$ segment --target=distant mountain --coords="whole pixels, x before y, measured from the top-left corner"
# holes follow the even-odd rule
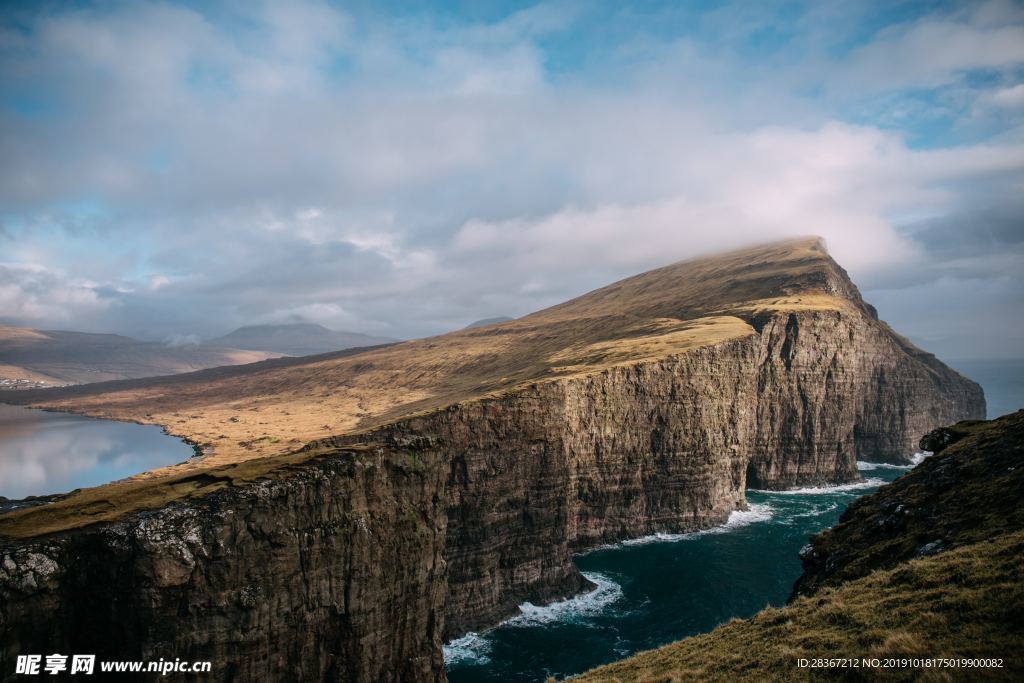
[[[158,342],[147,342],[112,334],[98,334],[69,331],[47,331],[20,327],[0,325],[0,389],[67,384],[74,384],[175,374],[219,366],[243,364],[275,357],[282,354],[222,347],[214,348],[192,345],[171,346]]]
[[[204,346],[220,346],[265,351],[297,356],[318,354],[358,347],[364,347],[397,342],[395,338],[370,336],[358,333],[332,330],[318,324],[299,323],[293,324],[258,325],[241,327],[228,334],[204,343]]]
[[[495,317],[482,319],[469,324],[464,329],[469,329],[507,322],[513,320],[513,318],[506,316]]]

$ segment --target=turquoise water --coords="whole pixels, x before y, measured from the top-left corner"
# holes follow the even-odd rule
[[[76,488],[100,485],[151,469],[186,460],[194,454],[193,448],[179,439],[167,435],[158,427],[95,419],[65,413],[49,412],[0,404],[0,496],[13,499],[67,492]]]
[[[546,607],[524,606],[524,614],[485,634],[472,634],[449,644],[445,650],[449,680],[453,683],[481,681],[542,681],[551,674],[560,678],[690,635],[705,632],[733,617],[749,617],[767,605],[783,605],[801,571],[798,553],[811,535],[836,523],[841,512],[854,499],[901,475],[906,468],[863,464],[864,484],[783,492],[749,492],[750,512],[735,513],[726,527],[690,535],[641,539],[579,555],[576,564],[599,587],[592,593]]]

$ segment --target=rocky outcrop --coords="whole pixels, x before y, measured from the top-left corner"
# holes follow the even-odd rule
[[[258,397],[334,371],[340,393],[389,362],[414,358],[417,376],[442,378],[455,397],[445,403],[441,393],[423,399],[431,409],[384,420],[376,427],[311,441],[304,452],[319,454],[253,481],[239,479],[218,491],[41,537],[31,531],[32,509],[0,517],[0,532],[27,538],[3,541],[0,579],[3,672],[20,651],[105,652],[118,659],[168,656],[219,662],[221,679],[256,680],[289,677],[305,680],[431,680],[443,678],[440,639],[495,624],[526,600],[538,603],[579,592],[588,584],[572,563],[573,551],[656,532],[686,532],[722,523],[745,504],[744,490],[842,482],[857,479],[856,459],[904,461],[922,433],[942,424],[985,413],[980,388],[891,333],[816,242],[797,247],[783,247],[655,271],[548,310],[488,331],[497,350],[531,348],[541,360],[478,351],[484,337],[451,336],[474,356],[460,367],[436,340],[313,363],[241,377]],[[464,368],[500,390],[469,391],[450,366]],[[671,288],[691,279],[700,285],[677,304]],[[214,391],[206,384],[195,390],[209,402]],[[790,256],[786,269],[774,265],[779,253]],[[724,313],[709,296],[729,299]],[[506,385],[507,376],[535,378]],[[307,386],[322,392],[323,379]]]
[[[928,556],[995,537],[1000,534],[1024,530],[1024,466],[1024,409],[991,421],[969,421],[934,430],[921,439],[922,444],[942,452],[928,458],[903,477],[872,495],[855,500],[844,512],[838,525],[814,537],[801,554],[804,571],[794,589],[794,596],[807,595],[904,563],[917,557]]]
[[[758,363],[757,439],[751,453],[748,485],[752,488],[785,488],[799,485],[833,483],[856,479],[856,460],[908,464],[921,435],[941,424],[984,416],[985,404],[981,388],[898,337],[886,325],[865,314],[828,310],[775,316],[762,325]]]
[[[405,443],[424,433],[438,440],[449,457],[446,638],[483,628],[515,614],[523,601],[542,603],[577,593],[587,583],[571,560],[573,551],[657,532],[682,533],[723,523],[734,510],[744,509],[746,487],[777,488],[847,482],[858,478],[857,459],[905,462],[915,449],[915,431],[942,420],[985,410],[978,386],[947,369],[943,377],[914,359],[875,319],[837,311],[811,311],[774,316],[761,322],[761,333],[654,361],[610,368],[594,375],[539,383],[511,395],[469,402],[382,428],[377,434],[389,443]],[[340,446],[355,438],[324,442]]]
[[[447,636],[489,626],[515,613],[523,601],[541,603],[578,592],[587,583],[571,560],[573,550],[657,532],[686,532],[723,523],[732,511],[745,507],[743,492],[746,461],[754,432],[754,376],[750,369],[756,347],[747,339],[652,363],[612,368],[590,377],[539,384],[513,396],[470,403],[390,428],[387,432],[437,434],[450,456],[448,532],[445,555],[448,566]]]
[[[852,503],[838,525],[815,537],[802,553],[804,571],[787,606],[766,609],[748,619],[734,619],[712,630],[595,669],[570,679],[582,683],[616,683],[650,681],[822,681],[1024,680],[1024,657],[1020,652],[1024,606],[1024,514],[1024,410],[995,420],[965,422],[930,433],[923,441],[942,450],[899,479]],[[815,668],[814,661],[848,661],[850,665]]]

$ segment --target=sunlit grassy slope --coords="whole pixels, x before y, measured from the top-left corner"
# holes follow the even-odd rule
[[[993,421],[958,425],[965,438],[894,483],[852,505],[841,524],[815,538],[814,546],[828,567],[825,576],[801,582],[807,594],[783,608],[765,610],[750,619],[732,621],[707,634],[693,637],[590,671],[577,679],[586,682],[641,681],[746,681],[839,680],[889,681],[1024,680],[1024,513],[1024,410]],[[799,658],[877,658],[999,658],[1005,663],[1002,669],[800,669]]]
[[[411,414],[506,391],[525,384],[598,371],[615,364],[662,357],[754,333],[749,323],[760,312],[780,309],[843,308],[861,304],[855,290],[815,237],[687,261],[629,278],[554,307],[512,321],[383,347],[194,373],[182,376],[103,384],[62,391],[35,392],[10,399],[101,416],[165,425],[169,430],[215,449],[207,465],[293,451],[311,439],[359,431]]]
[[[613,365],[660,358],[754,334],[751,323],[771,311],[817,309],[864,310],[859,294],[817,238],[804,238],[686,261],[635,276],[553,307],[515,320],[392,345],[302,358],[276,359],[240,367],[219,368],[183,375],[9,394],[0,399],[105,417],[164,425],[169,431],[204,446],[208,456],[137,478],[174,476],[162,484],[133,481],[78,493],[41,511],[24,511],[0,517],[0,533],[26,534],[107,519],[127,510],[150,506],[191,493],[198,484],[218,486],[232,479],[243,462],[257,457],[269,461],[247,467],[269,472],[286,463],[280,458],[319,438],[356,433],[414,414],[509,391],[530,384],[601,371]]]

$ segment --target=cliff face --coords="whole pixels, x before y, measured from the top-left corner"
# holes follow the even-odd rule
[[[252,479],[235,478],[218,491],[147,511],[133,484],[74,495],[51,505],[0,516],[0,534],[23,539],[4,541],[0,612],[4,657],[56,647],[90,653],[77,639],[111,628],[123,636],[115,658],[128,659],[126,652],[218,661],[241,680],[294,670],[303,679],[373,680],[442,678],[439,640],[498,623],[525,600],[537,603],[576,593],[587,585],[570,557],[578,549],[657,532],[686,532],[719,524],[745,505],[744,490],[856,480],[856,459],[901,461],[912,453],[917,437],[940,424],[985,413],[980,388],[903,341],[877,320],[843,272],[815,243],[768,247],[656,270],[516,321],[371,351],[232,375],[211,383],[202,379],[77,391],[44,402],[52,407],[76,406],[93,414],[151,419],[154,413],[193,427],[187,434],[199,443],[220,432],[247,437],[222,453],[251,458],[239,464],[210,464],[189,476],[231,478],[230,469],[261,461],[257,444],[290,443],[286,438],[255,438],[255,428],[285,435],[313,423],[305,451],[324,454]],[[339,422],[353,426],[322,437],[322,431]],[[159,478],[136,486],[161,491]]]
[[[816,311],[773,316],[762,326],[758,362],[758,436],[751,454],[748,486],[752,488],[785,488],[799,485],[847,481],[857,477],[856,460],[908,464],[921,435],[941,424],[985,416],[985,403],[980,387],[905,342],[867,312]]]
[[[380,429],[390,443],[426,434],[438,439],[451,459],[447,542],[448,588],[445,639],[487,627],[515,614],[522,602],[542,603],[576,593],[587,583],[571,560],[573,551],[657,532],[682,533],[723,523],[732,511],[744,509],[746,487],[778,488],[846,482],[858,478],[856,459],[905,462],[915,449],[915,426],[985,408],[975,385],[953,373],[939,378],[904,353],[876,320],[846,313],[813,311],[774,316],[763,323],[761,333],[657,361],[610,368],[595,375],[538,384],[509,396],[454,405],[445,410]]]
[[[753,374],[748,368],[756,348],[747,340],[725,343],[721,348],[701,349],[675,359],[610,369],[590,378],[544,383],[511,397],[456,406],[443,413],[396,426],[397,430],[437,435],[451,457],[447,538],[448,592],[445,628],[448,638],[491,625],[515,613],[523,601],[541,603],[578,592],[586,583],[570,558],[573,551],[603,543],[660,532],[684,532],[721,524],[733,510],[742,509],[746,460],[753,433]]]
[[[183,501],[115,523],[28,540],[0,541],[0,673],[9,680],[17,654],[94,653],[99,660],[210,660],[213,665],[213,679],[226,681],[297,680],[411,681],[444,679],[440,645],[444,601],[445,461],[436,451],[392,456],[379,452],[345,452],[319,459],[284,477],[222,490],[196,499]]]

